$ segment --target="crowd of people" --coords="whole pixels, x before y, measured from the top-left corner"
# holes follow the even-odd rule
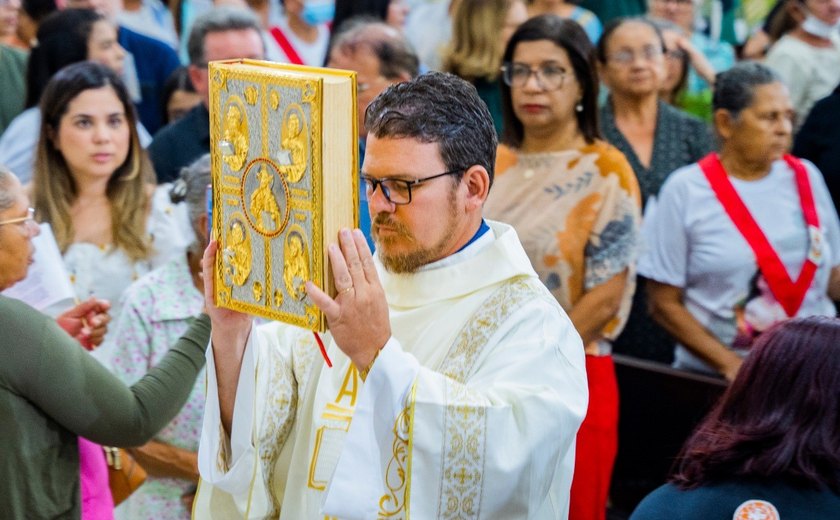
[[[719,378],[731,386],[685,445],[668,483],[642,502],[632,518],[739,518],[752,512],[775,512],[766,518],[816,518],[840,510],[840,371],[836,301],[840,303],[840,122],[840,0],[621,1],[503,0],[228,0],[0,0],[0,292],[26,278],[36,240],[55,240],[74,299],[35,308],[0,294],[5,363],[0,371],[0,409],[13,420],[0,428],[0,507],[13,518],[151,519],[216,518],[559,518],[604,520],[619,443],[619,391],[613,352]],[[342,230],[329,254],[338,294],[332,298],[309,282],[305,292],[329,320],[323,347],[334,363],[325,367],[312,332],[277,323],[257,326],[249,316],[214,306],[212,268],[219,245],[208,235],[206,188],[210,181],[210,62],[238,57],[356,71],[360,189],[360,230]],[[145,484],[116,508],[108,491],[107,458],[102,446],[124,446],[149,475]]]

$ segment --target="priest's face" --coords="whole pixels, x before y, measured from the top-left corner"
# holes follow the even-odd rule
[[[459,238],[470,224],[465,211],[466,188],[456,175],[444,175],[410,187],[410,204],[396,204],[387,199],[380,185],[368,190],[368,201],[371,218],[371,230],[380,260],[391,273],[410,273],[429,263],[439,260],[457,251]],[[369,134],[367,138],[366,154],[362,170],[364,176],[370,180],[393,179],[412,181],[438,175],[448,170],[441,158],[438,143],[425,143],[412,138],[378,138]],[[405,200],[406,192],[393,185],[390,194],[393,200]]]

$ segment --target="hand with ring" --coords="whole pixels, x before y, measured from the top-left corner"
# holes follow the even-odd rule
[[[362,233],[359,229],[352,230],[344,229],[339,232],[339,245],[331,244],[328,251],[336,287],[340,288],[334,300],[311,282],[307,282],[306,289],[309,296],[316,305],[325,313],[331,333],[337,345],[354,363],[361,370],[367,367],[391,336],[391,332],[387,302],[373,262],[373,257]]]

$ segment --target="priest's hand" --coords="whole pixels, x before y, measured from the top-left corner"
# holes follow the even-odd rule
[[[225,431],[230,435],[236,394],[243,357],[252,325],[252,319],[249,315],[235,311],[217,307],[214,303],[214,268],[219,245],[214,239],[209,244],[202,259],[202,272],[205,301],[205,311],[211,319],[211,340],[216,370],[221,420]]]
[[[372,254],[361,231],[342,229],[339,234],[339,245],[331,244],[328,251],[338,295],[333,299],[311,282],[307,282],[306,289],[309,296],[326,316],[331,333],[337,345],[353,362],[360,371],[368,367],[379,351],[391,337],[391,332],[387,302],[373,262]]]

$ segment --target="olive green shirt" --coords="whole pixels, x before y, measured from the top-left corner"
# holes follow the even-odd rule
[[[185,402],[203,365],[210,332],[209,317],[201,314],[161,362],[133,386],[127,387],[91,356],[52,319],[19,301],[0,296],[0,468],[0,514],[4,519],[80,518],[80,502],[77,434],[102,445],[119,446],[138,446],[148,441],[178,413]]]

